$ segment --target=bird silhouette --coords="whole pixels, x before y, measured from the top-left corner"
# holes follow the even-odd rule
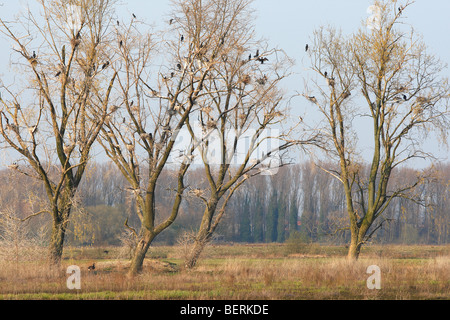
[[[182,43],[184,40],[184,35],[183,36],[182,34],[180,39]]]
[[[405,95],[403,95],[403,98],[406,102],[407,100],[407,96]]]
[[[269,61],[269,59],[265,57],[261,57],[257,60],[260,62],[262,63],[260,64],[264,64],[264,62]]]
[[[309,46],[307,43],[305,47],[305,52],[307,52],[309,48]]]
[[[178,70],[181,70],[181,65],[179,62],[177,65]]]
[[[135,20],[137,18],[135,14],[133,12],[132,16]]]
[[[324,75],[327,79],[328,72],[327,74],[327,71],[325,71]]]
[[[110,62],[108,61],[102,65],[102,70],[103,70],[109,66]]]
[[[91,271],[95,270],[95,263],[91,264],[93,265],[88,266],[88,270]]]
[[[253,57],[258,58],[259,56],[259,48],[256,52],[255,56]]]

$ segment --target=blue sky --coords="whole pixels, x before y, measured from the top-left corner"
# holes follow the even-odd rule
[[[329,24],[342,29],[344,33],[350,33],[358,29],[364,20],[368,18],[367,8],[372,4],[372,0],[318,0],[314,1],[298,0],[255,0],[254,5],[257,15],[256,26],[258,34],[268,39],[271,45],[284,49],[290,57],[296,60],[295,72],[297,76],[293,78],[287,87],[302,91],[303,85],[301,74],[305,71],[306,66],[302,65],[302,60],[305,56],[304,47],[312,34],[313,30],[320,26]],[[422,35],[431,52],[435,53],[442,60],[450,65],[450,39],[448,35],[450,31],[450,0],[417,0],[406,12],[406,22],[414,27],[415,31]],[[133,13],[157,27],[167,23],[170,11],[170,0],[147,1],[141,0],[123,0],[117,13],[125,18]],[[1,18],[9,17],[18,11],[27,0],[6,0],[0,10]],[[0,38],[1,49],[0,54],[0,74],[8,74],[9,44]],[[450,160],[450,151],[440,150],[440,146],[436,143],[430,143],[431,148],[441,156]],[[445,75],[450,77],[450,70],[446,69]],[[299,99],[297,103],[304,104],[307,103]]]
[[[292,77],[288,85],[292,90],[302,90],[303,86],[302,73],[305,73],[307,66],[302,64],[302,60],[305,56],[304,48],[316,28],[323,25],[331,25],[342,29],[345,35],[356,31],[369,16],[367,12],[368,7],[373,4],[373,0],[317,0],[313,1],[299,0],[254,0],[254,6],[256,10],[257,20],[255,24],[258,34],[268,39],[271,44],[285,50],[290,57],[296,60],[295,72],[297,76]],[[410,6],[404,15],[406,22],[414,27],[415,31],[423,36],[425,42],[428,46],[429,51],[435,54],[444,62],[450,65],[450,15],[450,0],[417,0],[414,4]],[[169,1],[154,1],[130,0],[124,2],[126,9],[123,13],[133,12],[146,19],[157,26],[166,23],[170,10]],[[432,151],[443,159],[450,160],[450,152],[444,148],[434,139],[427,144],[428,151]],[[359,140],[370,138],[370,131],[366,135],[360,130]],[[302,104],[299,109],[307,104],[303,99],[297,99],[296,103]],[[450,69],[446,69],[445,75],[450,77]]]

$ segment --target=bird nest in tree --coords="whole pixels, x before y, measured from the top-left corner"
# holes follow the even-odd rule
[[[203,196],[204,195],[204,191],[200,189],[194,189],[189,192],[192,196],[199,197]]]

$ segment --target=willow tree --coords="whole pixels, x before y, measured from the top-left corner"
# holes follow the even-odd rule
[[[390,182],[391,176],[396,168],[417,158],[431,159],[432,155],[424,147],[427,135],[433,133],[445,141],[448,128],[448,105],[449,89],[447,80],[440,75],[445,65],[427,50],[426,46],[404,19],[411,2],[399,6],[396,1],[376,1],[371,8],[375,14],[369,22],[368,28],[364,25],[359,31],[347,38],[332,27],[318,29],[315,33],[308,54],[311,60],[311,68],[316,74],[313,89],[307,84],[304,95],[323,115],[321,132],[325,135],[327,155],[337,160],[340,169],[325,169],[342,183],[345,193],[351,240],[348,257],[352,259],[358,258],[361,248],[382,225],[386,220],[383,215],[392,200],[398,197],[411,198],[412,191],[427,176],[417,170],[417,179],[412,183],[397,186]],[[362,129],[365,133],[370,132],[372,143],[357,141]],[[363,147],[369,150],[369,170],[363,166]],[[411,199],[418,202],[422,199]]]
[[[281,86],[282,81],[288,77],[292,63],[280,49],[268,49],[267,43],[258,39],[253,26],[252,1],[223,0],[218,2],[225,7],[234,7],[236,13],[230,29],[220,38],[221,44],[220,58],[213,66],[204,84],[205,99],[200,100],[198,104],[199,108],[195,113],[195,122],[188,120],[187,129],[196,145],[199,164],[204,167],[204,177],[207,187],[202,187],[193,183],[190,187],[189,195],[201,200],[205,206],[201,222],[185,261],[185,267],[190,268],[195,266],[199,257],[205,246],[212,238],[226,212],[226,207],[236,190],[252,177],[261,174],[271,175],[276,173],[280,167],[288,164],[287,149],[294,144],[288,137],[288,132],[282,132],[281,123],[287,118],[287,110]],[[187,24],[183,27],[188,30],[192,26]]]
[[[137,238],[137,245],[131,261],[130,276],[138,273],[142,268],[146,253],[155,237],[172,225],[177,217],[185,191],[184,178],[195,157],[194,151],[198,143],[186,134],[180,135],[181,131],[209,97],[205,89],[206,82],[213,76],[211,71],[224,60],[225,39],[237,33],[242,21],[243,1],[201,1],[172,1],[172,16],[168,23],[168,29],[161,32],[162,40],[139,27],[141,21],[133,20],[129,25],[117,24],[117,47],[111,67],[118,71],[117,92],[115,111],[106,121],[100,141],[109,157],[118,167],[130,185],[129,189],[136,202],[137,212],[140,222],[139,230],[126,222],[126,225]],[[172,186],[164,186],[172,197],[171,209],[167,212],[161,209],[157,202],[161,176],[170,170],[176,183]],[[183,148],[179,142],[181,136],[185,139]],[[173,162],[175,153],[178,160]]]
[[[108,103],[113,83],[116,77],[115,73],[105,73],[100,67],[104,62],[104,49],[108,41],[108,29],[112,16],[112,0],[48,1],[41,0],[37,5],[38,17],[33,13],[35,9],[30,9],[14,21],[8,22],[0,19],[0,31],[13,43],[13,63],[21,73],[23,80],[20,85],[15,83],[9,85],[2,83],[0,105],[0,132],[4,140],[2,147],[14,150],[17,160],[9,167],[43,183],[47,197],[39,210],[23,220],[29,219],[40,214],[49,214],[52,218],[51,238],[49,242],[49,258],[52,264],[59,264],[62,256],[64,241],[77,191],[90,158],[91,149],[109,112]]]

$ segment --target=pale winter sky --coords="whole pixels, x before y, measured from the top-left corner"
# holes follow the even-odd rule
[[[258,34],[267,38],[272,46],[276,46],[285,50],[288,55],[296,61],[294,72],[298,75],[293,77],[287,85],[292,92],[296,90],[302,91],[303,87],[302,73],[306,73],[307,61],[304,50],[305,45],[309,40],[314,29],[323,25],[331,25],[342,29],[345,35],[358,29],[369,16],[367,9],[372,4],[372,0],[318,0],[314,1],[298,0],[254,0],[257,17],[256,26]],[[444,62],[450,64],[450,18],[450,0],[417,0],[405,14],[406,22],[414,27],[415,31],[421,34],[430,51],[435,54]],[[143,19],[157,28],[166,25],[170,15],[170,0],[122,0],[118,13],[125,21],[134,12],[139,19]],[[0,8],[0,14],[3,19],[10,18],[25,6],[28,1],[22,0],[3,0],[3,4]],[[11,47],[5,40],[0,38],[0,60],[0,75],[8,74],[8,63]],[[430,141],[428,148],[446,160],[450,160],[450,152],[444,149],[435,141]],[[302,99],[296,99],[293,105],[298,104],[298,109],[307,108],[307,103]],[[362,132],[358,139],[364,140],[365,136]],[[446,69],[445,75],[450,77],[450,70]],[[0,165],[3,165],[4,159],[0,159]]]

